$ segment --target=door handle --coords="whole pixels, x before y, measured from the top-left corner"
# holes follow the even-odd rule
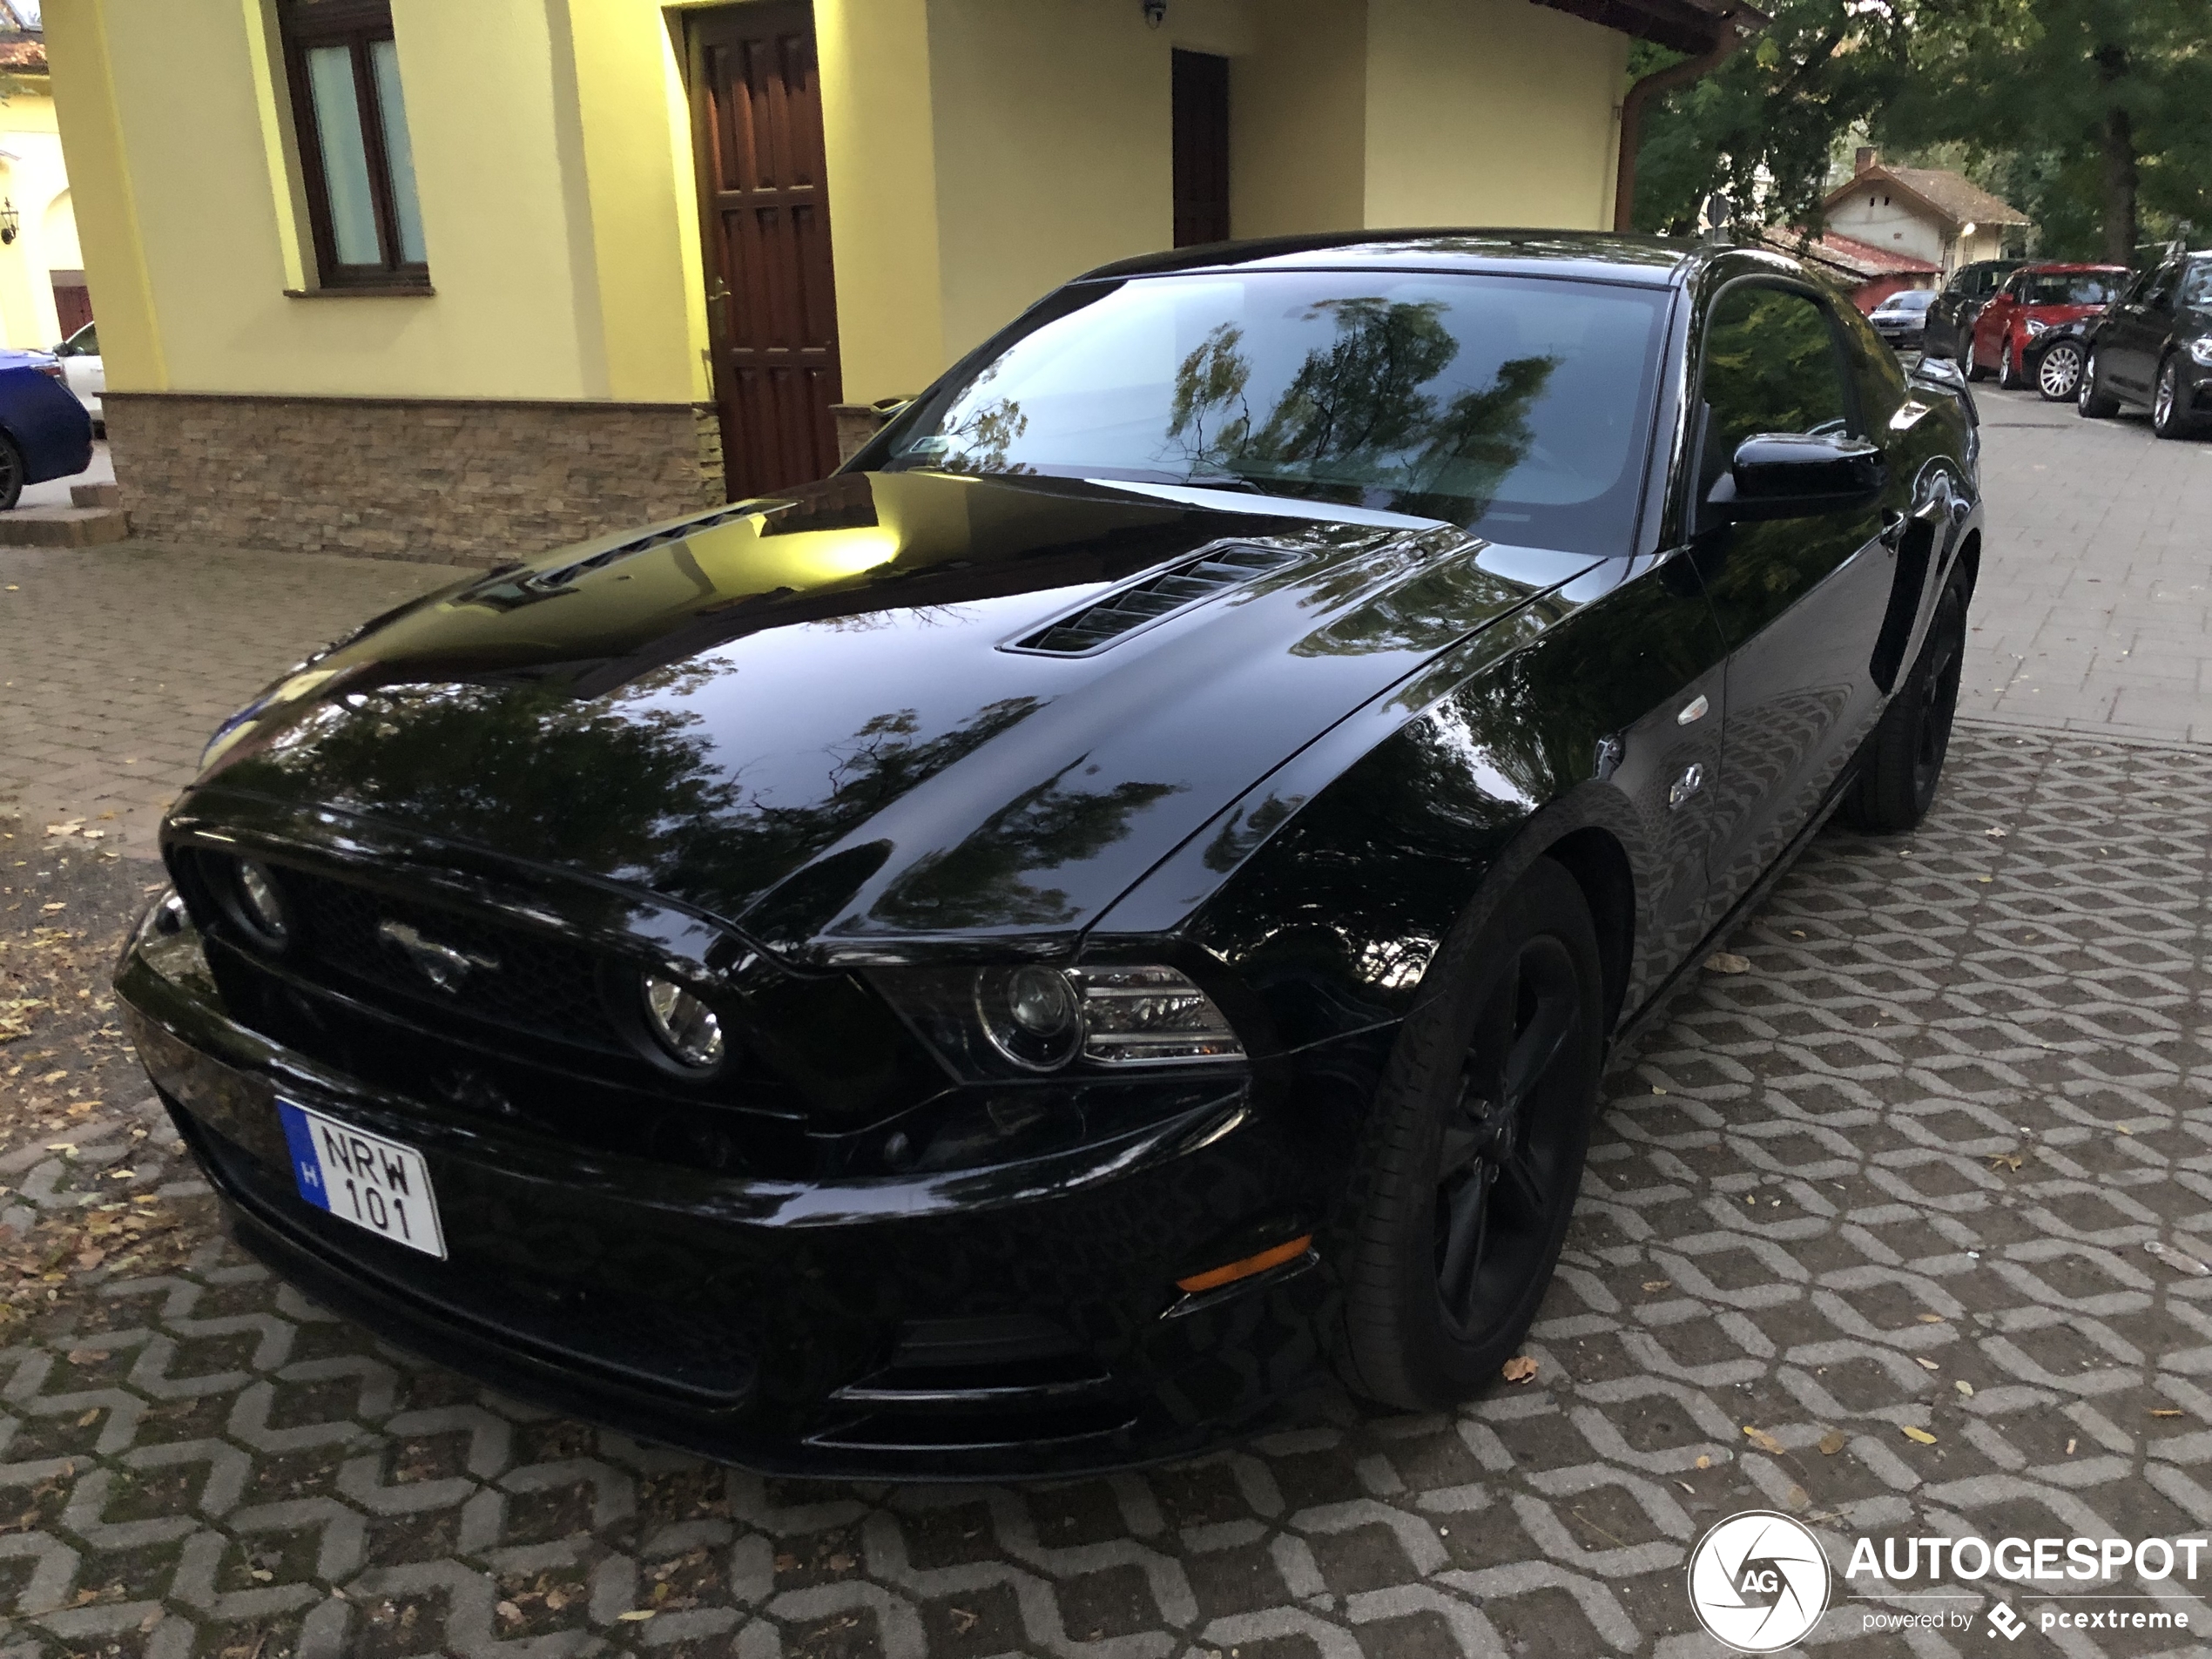
[[[1878,537],[1883,545],[1894,551],[1900,547],[1907,522],[1907,515],[1892,507],[1884,510],[1884,527]]]

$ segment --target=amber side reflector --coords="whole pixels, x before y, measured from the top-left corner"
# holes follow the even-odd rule
[[[1179,1289],[1190,1294],[1207,1291],[1261,1272],[1295,1259],[1305,1253],[1312,1245],[1312,1235],[1305,1235],[1238,1261],[1176,1281]]]

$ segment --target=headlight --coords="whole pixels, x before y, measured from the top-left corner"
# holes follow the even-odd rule
[[[2037,337],[2047,332],[2052,325],[2046,321],[2031,319],[2025,322],[2025,331],[2031,339]]]
[[[266,865],[249,858],[233,860],[219,886],[219,896],[231,920],[254,942],[273,952],[281,952],[290,941],[291,931],[289,918],[275,878]]]
[[[871,976],[885,995],[957,1073],[976,1078],[1059,1071],[1077,1063],[1108,1070],[1242,1061],[1246,1050],[1224,1015],[1207,994],[1178,969],[1157,965],[1095,965],[1062,968],[1033,965],[976,968],[877,968]]]
[[[649,973],[640,975],[641,998],[648,1029],[666,1058],[683,1069],[698,1073],[711,1070],[719,1064],[726,1049],[720,1017],[691,990],[671,980]]]
[[[2212,334],[2191,341],[2188,348],[2189,355],[2195,363],[2201,366],[2212,368]]]

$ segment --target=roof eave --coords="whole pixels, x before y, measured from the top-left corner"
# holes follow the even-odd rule
[[[1724,4],[1705,0],[1533,0],[1603,27],[1678,51],[1696,55],[1711,50],[1728,30],[1750,30],[1771,21],[1767,14],[1748,4]]]

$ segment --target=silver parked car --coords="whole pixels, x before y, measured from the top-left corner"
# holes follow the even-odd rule
[[[104,433],[105,427],[102,401],[105,388],[104,366],[98,338],[96,321],[88,321],[53,349],[62,366],[65,383],[84,405],[97,429]]]

